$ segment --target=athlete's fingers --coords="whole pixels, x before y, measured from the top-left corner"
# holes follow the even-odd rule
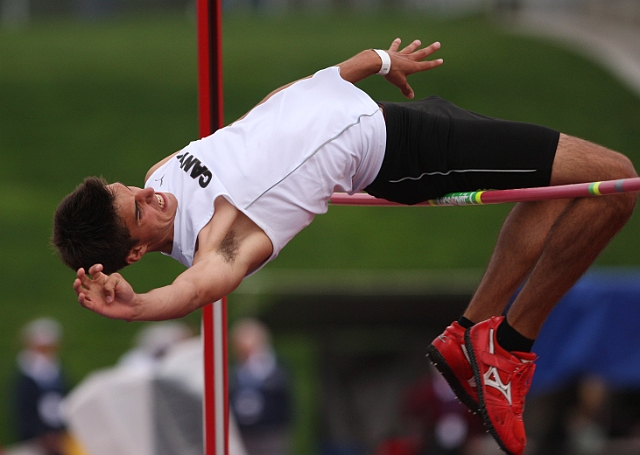
[[[102,264],[95,264],[90,267],[88,274],[95,280],[99,278],[102,274],[103,267]]]
[[[438,50],[439,50],[441,46],[439,42],[435,42],[428,46],[418,50],[406,56],[416,62],[421,62],[425,60],[425,59],[433,54]]]
[[[437,67],[443,64],[443,59],[436,59],[434,60],[417,62],[419,66],[418,67],[417,71],[426,71]]]
[[[76,279],[82,287],[87,288],[90,286],[92,280],[91,279],[87,274],[84,269],[85,268],[79,268],[77,272],[77,277]],[[75,286],[75,281],[74,283],[74,288]]]
[[[114,273],[109,276],[104,285],[106,299],[107,303],[113,302],[117,297],[120,302],[121,303],[127,300],[134,293],[130,286],[121,274],[117,273]]]
[[[399,38],[397,38],[393,40],[389,48],[389,51],[396,52],[397,52],[401,43],[401,39]]]
[[[420,54],[425,56],[420,57],[422,58],[421,59],[433,54],[441,48],[441,43],[436,41],[437,42],[432,43],[431,45],[427,46],[420,50]]]
[[[84,307],[90,309],[89,306],[88,301],[85,294],[83,293],[79,293],[78,296],[78,302]]]
[[[76,278],[74,281],[73,286],[74,291],[79,295],[84,291],[85,287],[84,287],[80,278]]]
[[[402,54],[411,54],[419,48],[421,44],[421,40],[414,40],[408,45],[403,49],[399,52]]]
[[[83,308],[96,312],[100,314],[102,313],[98,310],[101,308],[101,304],[99,300],[93,299],[85,293],[78,294],[78,301]]]
[[[105,298],[106,303],[109,304],[113,302],[115,297],[116,289],[120,280],[121,275],[114,273],[107,278],[105,282],[103,287],[103,291]]]
[[[399,76],[396,74],[387,79],[398,87],[405,97],[411,99],[414,97],[414,93],[405,76]]]
[[[402,87],[400,89],[404,96],[409,99],[413,99],[414,95],[414,92],[411,86],[407,83]]]
[[[427,60],[423,61],[413,62],[405,68],[404,72],[405,76],[408,76],[415,73],[420,72],[427,71],[437,67],[443,64],[443,59],[437,59],[435,60]]]

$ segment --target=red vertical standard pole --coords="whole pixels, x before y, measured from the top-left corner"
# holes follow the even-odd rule
[[[228,455],[228,422],[227,339],[227,311],[226,298],[202,308],[202,329],[204,364],[204,407],[203,411],[204,427],[204,455]],[[208,136],[223,125],[222,32],[221,19],[222,15],[221,0],[196,0],[198,55],[198,81],[199,129],[201,137]]]

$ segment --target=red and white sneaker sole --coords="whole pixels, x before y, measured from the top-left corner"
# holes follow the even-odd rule
[[[440,372],[458,398],[468,409],[476,414],[479,410],[479,405],[477,399],[470,395],[460,381],[452,369],[437,349],[436,347],[431,344],[427,348],[427,356],[436,369]]]

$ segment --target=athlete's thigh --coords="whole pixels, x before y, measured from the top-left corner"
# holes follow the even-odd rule
[[[632,163],[626,156],[602,146],[585,140],[561,133],[552,167],[551,180],[551,185],[557,185],[635,177],[636,173]]]

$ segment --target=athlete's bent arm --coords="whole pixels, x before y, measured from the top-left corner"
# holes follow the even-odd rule
[[[91,267],[88,276],[83,269],[79,269],[73,286],[81,305],[105,317],[130,321],[156,321],[183,317],[193,311],[226,296],[238,286],[247,272],[246,267],[242,267],[236,261],[228,262],[221,254],[211,254],[188,269],[177,277],[172,284],[140,294],[136,293],[128,282],[118,273],[107,275],[102,272],[102,265],[98,264]]]

